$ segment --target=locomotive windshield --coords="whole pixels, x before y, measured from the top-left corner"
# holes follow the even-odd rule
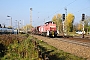
[[[55,23],[53,21],[49,21],[44,24],[54,23],[53,24]]]

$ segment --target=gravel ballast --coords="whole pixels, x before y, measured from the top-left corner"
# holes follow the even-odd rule
[[[35,37],[39,39],[39,40],[43,40],[43,41],[48,43],[48,44],[53,46],[56,47],[56,48],[64,51],[75,55],[80,57],[87,58],[89,58],[86,60],[90,60],[90,47],[88,47],[84,46],[71,43],[58,40],[57,40],[50,38],[40,36],[34,35],[33,36]],[[59,39],[64,39],[62,38],[61,38]]]

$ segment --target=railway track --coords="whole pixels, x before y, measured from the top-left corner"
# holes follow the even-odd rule
[[[37,38],[40,40],[42,40],[50,45],[51,45],[57,48],[58,49],[63,50],[64,51],[75,55],[78,56],[85,58],[88,58],[86,59],[90,60],[90,39],[84,38],[85,39],[81,38],[64,38],[60,37],[54,38],[46,37],[35,35],[33,36]]]
[[[85,42],[84,40],[84,42],[80,40],[80,41],[75,40],[74,38],[74,40],[61,38],[55,38],[53,39],[58,40],[70,43],[80,45],[88,47],[90,47],[90,42]]]
[[[45,38],[52,39],[60,41],[66,42],[79,45],[83,46],[90,47],[90,39],[86,38],[81,38],[79,37],[75,38],[77,37],[73,38],[63,38],[59,36],[60,37],[53,38],[47,37]],[[43,37],[43,36],[42,35],[42,37]]]

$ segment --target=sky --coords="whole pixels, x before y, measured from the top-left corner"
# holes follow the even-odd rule
[[[65,13],[65,8],[67,8],[67,14],[70,13],[72,13],[75,17],[74,23],[76,23],[80,21],[81,20],[81,16],[83,13],[88,16],[90,16],[90,0],[0,0],[0,24],[5,24],[6,26],[10,26],[10,20],[12,16],[12,23],[14,28],[17,24],[16,23],[16,19],[20,24],[21,22],[21,26],[24,25],[30,24],[30,8],[32,8],[32,25],[35,26],[43,25],[45,23],[43,22],[51,21],[53,16],[57,14],[61,14]],[[7,15],[9,16],[11,17],[7,17]]]

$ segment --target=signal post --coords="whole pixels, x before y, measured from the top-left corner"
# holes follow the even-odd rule
[[[62,18],[63,22],[62,20],[63,26],[63,38],[64,36],[64,32],[65,34],[64,29],[64,25],[65,17],[65,13],[64,15],[63,13]]]
[[[83,31],[82,38],[84,38],[84,26],[85,14],[82,14],[82,19]]]

